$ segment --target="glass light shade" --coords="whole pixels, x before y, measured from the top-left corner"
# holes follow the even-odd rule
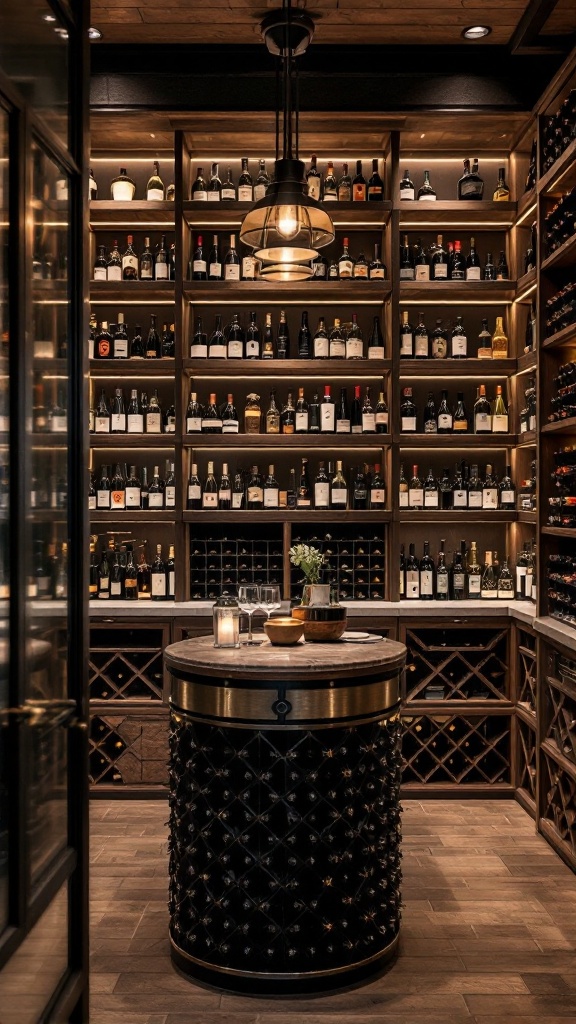
[[[213,608],[214,648],[240,648],[240,611],[236,599],[223,597],[218,599]]]
[[[261,267],[259,277],[265,280],[276,282],[297,282],[309,279],[313,274],[312,268],[308,265],[304,264],[286,262],[284,263],[276,263]]]
[[[261,261],[274,263],[300,262],[316,258],[318,249],[331,243],[335,236],[334,228],[330,217],[317,201],[304,193],[304,164],[298,160],[281,159],[275,163],[275,180],[269,185],[266,195],[256,203],[246,215],[240,230],[240,240],[255,249],[254,255]]]

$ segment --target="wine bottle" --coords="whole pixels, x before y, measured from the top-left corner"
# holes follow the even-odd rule
[[[375,464],[374,469],[374,473],[370,480],[369,497],[369,508],[372,510],[383,510],[385,507],[385,484],[383,476],[381,474],[381,464]]]
[[[262,353],[262,359],[270,359],[274,358],[274,338],[272,324],[272,318],[270,313],[266,313],[265,327],[263,340]]]
[[[227,346],[225,337],[222,328],[222,318],[220,314],[216,314],[215,319],[215,325],[214,330],[210,338],[208,349],[208,358],[227,358]]]
[[[203,239],[202,235],[198,235],[196,248],[193,255],[192,278],[197,281],[205,281],[207,278],[207,264],[203,249]]]
[[[261,427],[261,417],[260,396],[255,393],[250,393],[247,395],[244,416],[244,432],[248,434],[259,434]]]
[[[254,201],[257,201],[261,199],[266,195],[267,189],[270,183],[270,179],[266,171],[265,159],[259,159],[259,171],[254,186]]]
[[[161,406],[159,401],[157,389],[154,389],[150,402],[145,411],[144,416],[145,433],[162,433],[163,422]]]
[[[428,392],[428,398],[424,408],[423,423],[423,429],[425,434],[438,433],[438,424],[434,397],[433,392]]]
[[[312,504],[312,490],[308,473],[308,459],[302,456],[301,463],[301,468],[299,484],[297,491],[296,504],[296,508],[310,508]]]
[[[378,400],[375,411],[375,427],[376,433],[383,434],[388,434],[389,416],[388,406],[385,397],[384,392],[380,391]]]
[[[159,468],[158,466],[154,466],[152,483],[151,481],[148,491],[148,509],[162,509],[164,506],[164,494],[160,483]]]
[[[461,242],[455,239],[451,263],[449,263],[449,277],[455,281],[463,281],[467,279],[467,268],[466,261],[463,255],[461,247]]]
[[[110,433],[111,417],[105,390],[101,388],[100,396],[96,411],[95,422],[95,433]]]
[[[347,485],[342,470],[343,461],[336,460],[336,472],[330,484],[330,505],[332,509],[344,510],[347,508],[348,492]]]
[[[415,200],[415,187],[413,182],[410,177],[409,171],[405,170],[399,186],[400,200]]]
[[[370,392],[370,387],[366,385],[365,396],[362,411],[362,433],[376,433],[376,424],[374,408],[371,401]]]
[[[359,252],[358,256],[354,263],[353,270],[353,280],[360,279],[367,280],[369,275],[369,266],[363,252]]]
[[[135,196],[136,186],[132,178],[128,176],[126,168],[121,168],[118,176],[111,180],[111,198],[116,201],[125,202],[133,200]]]
[[[301,317],[301,324],[298,337],[298,358],[303,359],[311,358],[312,348],[311,342],[312,342],[310,330],[308,324],[308,315],[307,311],[303,311]]]
[[[329,358],[329,341],[326,329],[324,317],[320,317],[313,341],[313,352],[314,358],[323,359]]]
[[[121,388],[116,388],[112,404],[110,428],[111,433],[126,433],[126,414],[124,404],[123,392]]]
[[[470,429],[469,428],[468,418],[464,403],[464,399],[463,392],[457,392],[457,401],[453,416],[453,431],[466,432]]]
[[[133,248],[133,235],[127,235],[127,247],[122,256],[122,280],[129,281],[134,281],[138,279],[138,259]]]
[[[479,334],[478,343],[477,358],[482,359],[489,358],[490,360],[493,356],[492,347],[492,336],[488,328],[488,321],[484,318],[482,321],[482,327]]]
[[[379,174],[377,158],[372,158],[372,174],[368,181],[367,190],[367,201],[383,201],[384,197],[384,184],[382,179]]]
[[[357,316],[354,312],[352,315],[352,324],[347,333],[345,347],[345,355],[347,359],[364,359],[363,341],[362,332],[357,322]]]
[[[327,166],[327,170],[324,181],[323,192],[323,198],[324,202],[333,202],[338,200],[338,187],[335,175],[334,174],[333,162],[329,161]]]
[[[248,158],[242,158],[242,165],[238,185],[238,201],[243,202],[253,202],[253,181],[248,168]]]
[[[151,319],[146,345],[145,354],[146,358],[161,358],[161,344],[159,335],[156,326],[156,315],[151,313],[150,321]]]
[[[421,479],[418,474],[418,465],[413,465],[412,470],[412,477],[410,480],[408,490],[408,507],[411,509],[423,509],[424,505],[424,492]]]
[[[276,394],[276,390],[272,389],[270,396],[270,402],[268,410],[266,414],[266,434],[280,434],[280,412],[276,404],[275,398]]]
[[[222,413],[222,433],[227,434],[238,434],[239,430],[239,419],[237,411],[234,405],[233,395],[230,392],[227,396],[227,401]],[[246,425],[246,432],[254,432],[259,433],[259,430],[249,430]],[[258,426],[259,429],[259,421]]]
[[[166,247],[166,236],[161,234],[161,240],[160,245],[156,254],[154,266],[154,275],[156,281],[165,281],[169,280],[169,264],[168,253]]]
[[[485,565],[481,583],[481,599],[493,599],[498,597],[498,584],[493,565],[493,551],[485,551]]]
[[[415,280],[415,268],[414,259],[409,244],[408,235],[404,234],[403,239],[403,243],[400,250],[400,264],[399,268],[400,276],[400,280]]]
[[[213,461],[208,461],[207,468],[207,474],[202,489],[202,509],[218,509],[218,486],[214,471],[214,465]]]
[[[244,356],[244,332],[239,322],[239,317],[237,313],[232,314],[232,321],[227,330],[227,355],[228,359],[242,359]]]
[[[500,250],[500,254],[498,264],[496,268],[496,281],[505,281],[509,280],[509,272],[505,252]]]
[[[197,510],[202,508],[202,490],[200,480],[198,474],[198,469],[197,464],[191,464],[190,476],[189,476],[187,492],[187,509],[192,510]]]
[[[409,485],[404,472],[404,465],[400,464],[399,481],[398,504],[399,508],[409,508]]]
[[[474,406],[474,433],[479,434],[487,434],[492,432],[492,417],[490,404],[486,397],[486,389],[484,384],[480,384],[479,394]]]
[[[107,266],[107,281],[122,281],[122,259],[119,252],[117,240],[114,240],[113,245],[108,257]]]
[[[505,473],[498,485],[498,508],[513,511],[516,507],[516,489],[511,477],[511,468],[508,464],[505,468]]]
[[[309,433],[313,433],[317,434],[320,433],[320,428],[321,424],[320,417],[320,405],[318,393],[315,389],[311,401],[309,404]]]
[[[156,549],[156,555],[151,567],[151,600],[165,600],[167,591],[166,568],[162,558],[162,549],[161,544],[157,544]]]
[[[226,179],[222,181],[221,186],[220,197],[222,201],[236,201],[237,195],[235,186],[232,177],[231,167],[227,167],[227,175]]]
[[[256,312],[250,312],[250,323],[246,335],[245,355],[247,359],[260,359],[260,332],[256,320],[257,315]]]
[[[198,317],[196,320],[195,329],[190,348],[190,358],[194,359],[203,358],[207,358],[208,354],[208,347],[207,336],[203,329],[202,317]]]
[[[317,165],[317,155],[312,153],[310,167],[306,173],[306,179],[307,193],[309,197],[317,201],[319,201],[321,197],[321,191],[322,177]]]
[[[419,579],[420,599],[425,600],[433,600],[435,595],[435,569],[433,561],[430,555],[430,548],[429,541],[424,541],[423,556],[419,565]]]
[[[478,561],[477,548],[477,541],[471,541],[470,552],[467,574],[467,596],[470,598],[476,598],[481,595],[482,583],[482,570]]]
[[[109,510],[111,506],[111,485],[108,473],[109,469],[108,465],[102,465],[101,474],[96,493],[96,508],[99,510]]]
[[[440,233],[437,237],[437,242],[431,260],[431,276],[433,280],[439,280],[446,281],[448,278],[448,257],[443,245],[443,237]]]
[[[453,416],[448,405],[448,394],[447,390],[442,390],[441,395],[441,400],[438,411],[437,426],[438,433],[452,433],[453,427]]]
[[[401,432],[406,433],[417,433],[417,412],[416,407],[412,399],[412,387],[403,387],[402,395],[403,399],[400,407],[401,425]]]
[[[249,510],[259,510],[263,508],[263,489],[261,477],[258,471],[258,466],[255,465],[251,467],[251,472],[246,491],[246,508]]]
[[[206,182],[203,176],[203,168],[198,166],[196,173],[196,178],[192,185],[191,192],[191,199],[197,201],[206,201],[208,197],[207,187]]]
[[[443,326],[441,319],[436,319],[436,326],[431,336],[431,350],[432,358],[437,359],[443,359],[447,357],[448,353],[448,340],[447,333]]]
[[[107,268],[106,245],[99,245],[93,271],[93,280],[96,281],[107,280]]]
[[[232,491],[232,509],[239,510],[243,509],[245,504],[245,489],[243,475],[239,470],[235,473]]]
[[[509,422],[508,411],[504,402],[501,385],[496,385],[496,395],[492,415],[492,429],[493,433],[508,433],[509,429]]]
[[[213,434],[216,433],[222,433],[223,424],[217,406],[215,393],[211,393],[209,397],[209,402],[203,411],[201,423],[201,432]]]
[[[379,317],[375,316],[373,319],[373,328],[368,343],[368,351],[367,355],[369,360],[374,359],[384,359],[385,355],[384,342]]]
[[[329,343],[329,358],[334,359],[345,358],[346,352],[345,339],[340,326],[340,319],[336,318],[334,320],[334,325],[330,334]]]
[[[279,508],[279,485],[275,475],[275,469],[274,465],[269,465],[268,470],[268,475],[264,481],[263,492],[263,508]]]
[[[295,433],[308,433],[308,428],[309,417],[308,408],[308,404],[305,399],[304,394],[304,388],[300,387],[298,393],[298,398],[296,406],[295,421]]]
[[[367,183],[362,172],[362,160],[356,160],[356,175],[353,180],[352,185],[352,201],[363,202],[367,200]]]
[[[160,176],[159,163],[155,160],[153,163],[154,170],[147,182],[146,197],[147,201],[163,201],[165,195],[163,182]]]
[[[405,597],[409,600],[417,600],[420,596],[420,579],[419,564],[415,554],[415,546],[412,542],[409,547],[409,554],[406,560],[405,569]]]
[[[496,269],[494,265],[492,257],[492,253],[487,252],[486,256],[486,260],[484,268],[483,277],[485,281],[492,281],[496,280]]]
[[[497,315],[495,329],[492,338],[492,358],[508,358],[508,338],[503,327],[503,317]]]
[[[352,179],[348,171],[348,163],[343,163],[343,169],[342,174],[338,181],[337,194],[338,202],[348,202],[352,201]]]
[[[439,485],[433,473],[431,467],[424,481],[424,509],[439,509],[440,502],[439,495]]]
[[[224,261],[224,280],[229,281],[240,281],[240,261],[235,247],[236,243],[236,238],[235,234],[231,234],[229,248]]]
[[[422,201],[434,201],[437,199],[437,195],[430,182],[430,173],[428,170],[424,170],[424,180],[422,185],[418,191],[417,200]]]
[[[436,568],[436,600],[444,601],[449,599],[449,575],[445,560],[445,553],[444,548],[445,544],[445,540],[441,538],[440,542]]]
[[[324,390],[324,396],[320,405],[320,415],[321,433],[335,433],[335,407],[334,402],[331,396],[331,385],[325,385]]]
[[[467,358],[467,337],[462,324],[462,316],[456,316],[456,324],[452,331],[451,336],[450,354],[451,358],[458,359]]]
[[[386,276],[386,268],[381,259],[381,246],[379,242],[374,242],[374,256],[369,265],[368,270],[368,278],[371,280],[384,280]]]
[[[354,261],[349,252],[349,238],[344,236],[342,253],[338,262],[338,275],[340,280],[349,280],[353,278]]]
[[[225,511],[231,509],[231,483],[227,463],[223,463],[222,468],[222,472],[218,486],[218,508]]]
[[[285,434],[291,434],[295,433],[296,418],[292,391],[290,390],[287,395],[287,398],[282,410],[280,418],[282,433]]]
[[[285,310],[280,310],[280,319],[277,340],[277,358],[282,359],[290,359],[290,350],[289,329],[287,324]]]
[[[357,466],[351,490],[352,494],[352,506],[353,510],[366,510],[368,507],[368,487],[366,477],[360,466]]]
[[[213,234],[213,244],[209,255],[208,266],[208,280],[222,280],[222,264],[220,256],[218,234]]]
[[[325,464],[322,460],[319,465],[314,484],[314,507],[317,509],[330,509],[330,482],[325,470]]]

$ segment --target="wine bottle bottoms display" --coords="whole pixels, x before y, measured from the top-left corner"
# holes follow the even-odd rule
[[[277,328],[273,326],[271,313],[265,313],[265,325],[262,332],[258,324],[258,314],[254,311],[250,312],[248,325],[243,327],[239,313],[233,313],[228,324],[223,326],[223,314],[216,314],[213,331],[209,334],[205,331],[203,316],[196,317],[193,334],[190,345],[190,359],[291,359],[384,359],[385,347],[379,317],[375,316],[366,341],[356,313],[352,313],[351,322],[344,322],[339,318],[334,318],[332,327],[328,328],[326,317],[320,316],[315,331],[310,328],[307,310],[302,311],[296,346],[292,349],[289,330],[285,310],[280,310]]]
[[[542,137],[543,142],[541,158],[541,175],[545,174],[562,155],[576,137],[576,89],[572,89],[556,113],[546,118]],[[534,155],[534,164],[536,160]]]
[[[417,557],[415,544],[410,542],[408,555],[405,554],[405,546],[401,544],[400,559],[400,598],[408,600],[449,600],[484,599],[488,600],[511,599],[536,601],[535,563],[534,552],[528,543],[517,556],[515,570],[510,568],[508,558],[499,559],[496,551],[485,551],[482,563],[479,557],[477,541],[471,541],[469,550],[465,540],[461,541],[460,550],[454,550],[451,560],[445,551],[445,541],[441,539],[435,560],[431,557],[429,541],[424,541],[422,558]]]

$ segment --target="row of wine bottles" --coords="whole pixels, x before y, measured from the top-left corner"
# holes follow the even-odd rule
[[[147,434],[175,433],[176,421],[176,413],[173,400],[165,411],[161,407],[156,388],[149,400],[147,392],[141,392],[139,400],[137,388],[131,389],[129,403],[125,402],[122,388],[115,389],[113,398],[109,402],[105,389],[101,388],[99,399],[96,408],[89,409],[89,433],[102,434],[112,433]]]
[[[268,410],[263,414],[260,402],[260,396],[253,392],[247,396],[243,417],[242,432],[239,414],[234,403],[233,394],[228,393],[226,402],[219,405],[215,393],[211,393],[207,405],[201,405],[197,400],[197,393],[192,391],[186,414],[186,433],[259,434],[263,432],[270,434],[386,434],[388,430],[388,408],[383,392],[379,393],[378,401],[373,404],[369,386],[365,386],[365,394],[362,402],[360,385],[354,386],[354,398],[349,406],[347,387],[341,387],[337,404],[331,396],[331,385],[325,385],[323,397],[319,398],[319,391],[315,390],[309,403],[303,387],[298,388],[298,400],[294,401],[294,392],[289,389],[285,402],[279,407],[276,401],[276,389],[271,389]]]
[[[547,588],[550,616],[576,626],[576,558],[573,554],[557,553],[549,556],[546,574]]]
[[[484,562],[480,563],[476,541],[471,541],[469,551],[465,540],[461,541],[460,550],[454,552],[451,566],[446,565],[445,541],[441,540],[435,562],[431,555],[429,541],[424,541],[422,558],[417,559],[415,543],[409,544],[409,554],[405,556],[405,547],[401,544],[400,563],[400,597],[409,600],[425,600],[512,599],[536,601],[535,555],[530,545],[526,543],[517,556],[515,578],[505,557],[500,564],[496,551],[485,551]]]
[[[137,566],[134,561],[133,548],[129,545],[122,545],[118,550],[113,541],[111,546],[103,547],[100,562],[96,554],[96,538],[92,537],[90,545],[89,585],[89,598],[103,600],[137,600],[141,599],[164,600],[175,600],[175,564],[174,547],[170,545],[166,561],[162,556],[162,544],[156,544],[156,556],[152,562],[148,561],[145,550],[141,551]]]
[[[550,475],[553,486],[553,493],[548,499],[549,508],[548,525],[556,527],[572,529],[576,527],[576,447],[572,445],[566,445],[554,453],[554,467]]]
[[[202,317],[196,318],[190,349],[190,359],[213,358],[226,359],[287,359],[295,357],[301,359],[384,359],[384,342],[379,318],[375,315],[365,350],[363,331],[354,312],[351,322],[342,322],[340,318],[334,318],[333,328],[328,329],[326,317],[320,317],[315,332],[310,329],[307,310],[302,311],[297,343],[297,355],[291,353],[290,333],[285,311],[281,310],[277,332],[275,337],[271,313],[265,313],[265,326],[262,334],[258,325],[256,312],[250,312],[246,329],[241,325],[239,313],[233,313],[231,323],[223,327],[223,316],[216,313],[214,328],[209,336],[205,331]]]
[[[524,396],[525,402],[519,414],[519,433],[522,434],[531,431],[535,431],[537,427],[537,389],[535,376],[528,376],[524,392]]]
[[[553,422],[576,416],[576,362],[572,362],[560,366],[558,374],[553,380],[555,391],[551,398],[550,406],[551,410],[548,416],[548,421]]]
[[[463,324],[461,315],[457,316],[454,327],[446,327],[441,319],[437,318],[435,330],[430,331],[424,321],[424,312],[418,313],[419,321],[415,327],[409,322],[409,311],[403,311],[400,329],[400,357],[412,359],[441,359],[448,358],[461,359],[474,357],[479,359],[508,358],[509,349],[507,336],[503,326],[503,317],[496,317],[494,332],[490,332],[487,319],[482,319],[476,351],[469,351],[468,336]]]
[[[356,160],[356,174],[353,178],[349,171],[349,164],[344,162],[339,177],[334,172],[334,163],[329,161],[324,175],[318,167],[317,156],[313,154],[305,176],[306,192],[310,197],[327,202],[349,202],[382,201],[384,197],[384,184],[378,170],[378,159],[372,159],[372,173],[369,179],[364,178],[362,160]],[[263,199],[273,179],[267,171],[265,159],[259,159],[258,172],[254,179],[249,171],[249,158],[242,158],[242,166],[237,186],[233,179],[231,167],[227,167],[227,175],[225,179],[220,178],[218,162],[212,162],[210,176],[204,177],[204,167],[197,167],[195,179],[191,187],[190,198],[195,201],[236,201],[249,203]]]
[[[355,467],[349,483],[343,471],[343,461],[337,460],[335,471],[333,463],[319,462],[313,484],[309,472],[309,460],[303,456],[298,481],[295,468],[291,468],[286,489],[282,490],[276,477],[274,464],[268,465],[268,473],[260,473],[258,466],[254,464],[248,474],[239,467],[233,477],[229,472],[227,463],[223,463],[221,475],[217,478],[214,471],[214,462],[208,461],[206,478],[200,480],[197,464],[192,464],[187,490],[187,508],[193,510],[257,510],[282,508],[308,510],[312,509],[359,510],[383,510],[386,503],[386,487],[380,464]]]
[[[460,240],[450,241],[444,249],[442,234],[438,234],[435,242],[426,249],[421,243],[419,238],[413,246],[409,242],[408,234],[404,234],[400,248],[400,280],[425,282],[432,281],[509,281],[509,270],[505,251],[500,251],[498,262],[494,263],[491,252],[487,252],[483,264],[475,246],[475,239],[471,237],[468,255],[464,256]]]
[[[542,139],[542,174],[546,173],[562,155],[567,148],[576,137],[576,89],[572,89],[555,114],[546,118]]]
[[[175,335],[173,323],[164,322],[161,337],[156,325],[157,314],[150,314],[150,325],[147,336],[143,336],[142,325],[136,324],[132,339],[128,339],[128,329],[123,312],[118,312],[116,324],[103,321],[98,326],[95,314],[91,313],[88,347],[88,359],[167,358],[175,358]]]
[[[126,168],[121,168],[118,175],[111,180],[110,187],[110,196],[112,200],[124,202],[130,201],[143,197],[148,201],[175,201],[175,184],[171,182],[165,186],[160,174],[159,161],[153,161],[153,170],[147,182],[145,190],[145,196],[139,198],[136,194],[137,190],[135,181],[128,174]],[[98,185],[92,169],[90,169],[89,178],[89,200],[98,200]]]
[[[576,279],[568,282],[545,303],[545,337],[550,337],[576,322]]]
[[[422,432],[430,434],[441,433],[463,433],[488,434],[509,432],[509,420],[508,411],[503,397],[501,385],[496,385],[496,394],[492,403],[486,396],[486,385],[480,384],[471,417],[466,409],[463,392],[457,392],[457,398],[452,409],[448,403],[448,390],[442,390],[440,403],[437,408],[433,392],[428,392],[428,398],[421,418],[417,408],[412,398],[413,389],[408,385],[401,390],[403,399],[400,409],[401,432],[406,434]]]
[[[68,542],[63,542],[59,544],[37,540],[33,544],[33,555],[31,569],[27,574],[26,591],[27,598],[33,600],[64,600],[68,594]],[[9,597],[7,577],[5,585],[2,579],[3,572],[0,570],[0,591],[3,597]]]
[[[472,165],[470,159],[463,159],[463,174],[458,180],[456,186],[456,196],[458,200],[468,201],[473,200],[482,200],[484,195],[484,181],[479,172],[479,163],[478,158],[474,158]],[[429,169],[423,171],[423,182],[417,192],[408,170],[406,169],[400,182],[399,188],[400,200],[405,201],[437,201],[437,194],[431,182]],[[510,201],[510,192],[505,179],[505,167],[500,167],[498,173],[498,177],[493,192],[492,201]]]
[[[576,185],[571,191],[562,196],[547,216],[545,220],[545,233],[544,238],[548,255],[554,252],[576,233]]]
[[[93,281],[134,282],[139,280],[153,282],[175,280],[176,272],[176,262],[175,241],[167,248],[166,235],[162,235],[154,250],[150,249],[150,237],[145,237],[143,251],[138,255],[133,246],[133,235],[128,234],[125,252],[121,254],[116,238],[113,242],[112,248],[107,251],[107,245],[98,244],[93,271]]]
[[[492,464],[486,464],[484,478],[480,478],[478,465],[463,461],[457,464],[452,478],[448,468],[444,468],[442,477],[437,479],[430,467],[427,477],[421,478],[418,464],[412,465],[412,476],[408,479],[405,474],[404,465],[400,466],[398,501],[399,509],[448,511],[453,510],[474,509],[486,511],[505,510],[514,510],[516,506],[516,488],[511,478],[511,467],[507,465],[503,476],[499,481]]]
[[[148,470],[145,465],[139,472],[134,464],[128,468],[118,462],[112,475],[110,465],[102,464],[99,480],[91,472],[90,477],[88,495],[88,507],[90,511],[155,510],[176,509],[176,486],[173,462],[166,460],[165,476],[161,477],[158,465],[154,466],[151,481],[148,480]]]
[[[214,233],[211,250],[207,253],[204,247],[203,235],[198,236],[189,269],[188,278],[193,281],[221,281],[236,282],[242,280],[255,280],[260,278],[261,263],[248,250],[241,258],[236,249],[236,234],[231,234],[228,248],[223,260],[221,254],[218,235]],[[384,280],[387,276],[387,270],[381,259],[381,244],[375,241],[373,257],[369,260],[361,250],[357,256],[351,255],[349,236],[342,239],[342,250],[338,259],[334,256],[329,262],[321,252],[310,262],[311,274],[310,281],[367,280]]]

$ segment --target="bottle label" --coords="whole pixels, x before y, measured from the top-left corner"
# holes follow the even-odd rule
[[[144,433],[143,414],[128,414],[127,419],[127,433]]]
[[[111,504],[112,509],[125,509],[125,489],[119,490],[113,490],[110,492]]]
[[[156,187],[152,188],[148,187],[147,190],[147,201],[164,201],[164,192],[163,188]]]
[[[228,487],[228,489],[219,489],[218,494],[218,498],[219,502],[224,503],[231,503],[231,491]]]
[[[417,264],[415,268],[415,280],[418,281],[426,281],[426,282],[430,280],[430,268],[428,264]]]
[[[434,280],[442,279],[446,280],[448,276],[448,268],[447,264],[443,263],[434,263]]]
[[[427,193],[418,197],[418,201],[436,201],[437,197],[435,195]]]
[[[409,508],[409,494],[407,490],[399,490],[399,508]]]
[[[448,594],[449,590],[449,579],[447,573],[437,573],[437,577],[436,586],[437,594]]]
[[[508,433],[508,414],[494,414],[492,418],[492,431],[495,433]]]
[[[510,490],[502,490],[500,494],[500,500],[501,504],[509,504],[514,505],[514,492]]]
[[[162,280],[168,280],[168,264],[164,262],[157,261],[155,265],[155,278],[157,281]]]
[[[168,573],[168,597],[174,597],[175,591],[175,570],[170,570]]]
[[[353,272],[354,279],[368,279],[368,265],[364,263],[357,263],[354,267],[354,274]]]
[[[97,499],[96,495],[90,495],[88,500],[88,504],[89,510],[96,510],[97,506]],[[36,507],[36,503],[34,491],[31,496],[31,500],[30,504],[32,508]]]
[[[435,419],[425,419],[424,424],[424,433],[429,434],[433,433],[437,433],[438,429],[438,425]]]
[[[410,488],[408,494],[410,507],[423,507],[424,501],[424,492],[422,488]]]
[[[202,496],[202,507],[211,509],[218,507],[218,494],[215,492],[205,492]]]
[[[320,184],[321,180],[319,175],[314,174],[310,174],[307,180],[308,196],[318,201],[320,200]]]
[[[410,267],[400,267],[400,279],[414,280],[415,274],[414,268]]]
[[[157,412],[148,412],[146,415],[146,432],[151,433],[160,433],[162,429],[161,417],[161,413]]]
[[[132,201],[135,189],[132,182],[119,180],[111,184],[112,199],[115,201],[123,201],[121,202]]]
[[[201,358],[207,358],[208,354],[208,348],[207,344],[191,344],[190,353],[190,358],[194,359]]]
[[[498,497],[497,488],[493,487],[494,488],[484,488],[482,494],[482,509],[497,509],[498,505]]]
[[[246,343],[246,358],[258,358],[260,354],[260,349],[259,340],[249,339]]]
[[[127,508],[140,508],[141,502],[141,487],[127,486],[125,492],[125,503]]]
[[[175,433],[176,424],[175,417],[171,415],[167,417],[165,425],[165,433]]]
[[[215,202],[220,201],[220,192],[216,190],[210,190],[206,195],[207,201]],[[195,194],[195,197],[199,194]]]
[[[415,432],[417,425],[416,416],[401,416],[401,430],[404,432]]]
[[[175,502],[176,490],[175,485],[169,485],[165,487],[164,495],[165,503],[165,508],[175,508]]]
[[[254,186],[250,185],[243,184],[238,186],[238,200],[242,202],[253,202],[253,187]]]
[[[347,338],[346,343],[346,358],[352,359],[359,358],[363,358],[363,343],[361,338],[352,336]]]
[[[202,431],[211,432],[222,432],[223,421],[219,418],[214,418],[204,419],[204,417],[201,421],[201,427]]]
[[[315,337],[314,342],[314,358],[329,358],[329,342],[327,337],[319,337]]]
[[[111,581],[110,589],[110,593],[111,597],[120,597],[122,590],[122,585],[121,581]]]
[[[385,492],[383,488],[372,488],[370,492],[370,500],[371,506],[383,506],[385,501]]]
[[[107,268],[98,266],[94,268],[93,277],[93,281],[107,280]]]
[[[122,281],[122,270],[121,266],[113,265],[108,265],[107,270],[107,281]]]
[[[465,490],[459,490],[455,489],[453,492],[453,508],[464,508],[468,507],[468,492]]]
[[[468,508],[483,508],[483,492],[480,490],[476,490],[470,489],[468,496]]]
[[[417,599],[420,595],[419,582],[420,584],[420,575],[418,569],[406,570],[406,597],[410,599]]]
[[[148,508],[155,508],[162,509],[164,502],[164,497],[162,492],[149,492],[148,497]]]
[[[424,490],[424,508],[439,508],[439,503],[438,492],[435,490]]]
[[[400,200],[415,200],[415,192],[414,188],[406,188],[400,187]]]
[[[298,496],[296,504],[298,508],[307,508],[311,507],[311,499],[303,496]]]
[[[243,358],[243,342],[240,340],[233,340],[228,341],[228,358]]]
[[[208,195],[206,191],[199,190],[192,193],[192,199],[195,201],[207,201]],[[217,200],[219,198],[218,193],[213,194]]]
[[[110,490],[97,490],[97,505],[98,509],[110,509]]]
[[[127,338],[125,339],[114,339],[114,358],[128,358],[128,342]]]
[[[330,358],[345,358],[345,343],[343,339],[330,339]]]
[[[215,278],[220,280],[222,275],[222,264],[219,262],[212,262],[209,266],[209,278]]]
[[[452,357],[466,357],[467,353],[467,337],[464,335],[452,335]]]
[[[373,412],[362,412],[362,433],[371,433],[375,432],[375,428],[376,424],[375,415]]]
[[[412,358],[412,340],[413,342],[412,334],[400,334],[400,354],[408,357],[406,358]],[[427,349],[427,341],[426,344],[426,355],[428,354]]]
[[[211,344],[209,348],[208,353],[210,358],[227,358],[227,352],[226,345],[222,344]]]
[[[153,274],[152,261],[147,262],[141,263],[140,270],[140,276],[141,280],[152,280]]]
[[[461,591],[463,595],[465,588],[465,574],[461,571],[455,571],[453,575],[453,586],[455,591]]]
[[[221,191],[221,196],[222,200],[230,200],[234,201],[236,198],[236,191],[234,187],[223,185]]]
[[[247,499],[249,503],[263,503],[263,488],[259,486],[252,485],[247,487]]]
[[[346,257],[340,259],[338,264],[339,278],[350,278],[352,275],[353,267],[353,263],[350,258]]]
[[[335,405],[322,403],[320,408],[321,416],[321,430],[327,432],[334,432],[335,428]]]
[[[480,412],[475,414],[475,433],[484,432],[489,432],[491,429],[491,417],[490,413]]]
[[[336,420],[336,433],[350,433],[351,427],[350,423],[350,419],[342,419],[344,418]]]
[[[428,338],[424,336],[420,335],[416,335],[415,340],[415,358],[428,358]]]
[[[383,197],[383,189],[381,185],[372,185],[368,184],[368,201],[380,201]]]
[[[193,262],[193,273],[206,273],[207,265],[206,260],[196,259]]]
[[[330,486],[328,482],[321,482],[319,483],[315,483],[314,488],[314,504],[316,508],[329,508]]]
[[[468,577],[468,591],[469,595],[477,595],[481,593],[481,578],[480,574],[471,573]]]
[[[256,259],[251,255],[247,256],[243,257],[242,264],[242,278],[245,280],[255,280]]]
[[[50,432],[63,433],[67,432],[67,420],[66,416],[52,415],[50,419]]]
[[[111,413],[111,432],[126,432],[126,414],[122,413]]]
[[[420,592],[422,596],[433,596],[433,592],[434,574],[432,570],[420,570]]]
[[[459,183],[460,198],[480,196],[481,197],[483,193],[483,182],[476,180],[468,181],[464,180]]]
[[[447,348],[448,348],[446,339],[442,337],[436,337],[432,339],[432,358],[447,358]]]
[[[242,504],[244,495],[243,492],[234,492],[232,495],[232,509],[241,509]]]
[[[197,500],[201,499],[201,486],[198,484],[188,484],[188,500],[190,501]]]
[[[152,572],[151,577],[151,588],[152,596],[159,597],[166,597],[166,577],[165,573]]]
[[[137,279],[138,273],[138,260],[136,256],[131,254],[127,254],[122,257],[122,268],[123,274],[126,269],[135,271],[132,273],[126,274],[127,279]]]
[[[331,504],[345,507],[347,503],[347,489],[342,486],[334,486],[333,484],[331,491]]]
[[[296,432],[308,432],[309,415],[307,411],[305,412],[296,412]]]
[[[279,504],[279,488],[271,488],[265,487],[263,492],[264,508],[278,508]]]
[[[222,419],[222,432],[226,434],[230,434],[232,433],[237,434],[239,431],[239,422],[237,419],[228,419]],[[260,432],[248,429],[247,429],[247,432]],[[198,422],[196,419],[191,422]]]
[[[108,582],[109,582],[107,578],[101,578],[99,582],[99,586],[98,599],[109,599],[110,595],[108,587]]]
[[[254,187],[254,201],[257,201],[265,196],[267,187],[265,184],[256,184]],[[314,198],[319,198],[318,196]]]
[[[481,281],[481,268],[478,266],[471,266],[466,268],[466,280]]]
[[[440,413],[438,416],[438,428],[440,429],[451,430],[453,425],[453,416],[449,413]]]
[[[110,418],[107,416],[99,416],[97,415],[95,419],[95,433],[106,433],[110,432]]]
[[[388,426],[389,420],[389,413],[384,411],[376,411],[375,417],[375,421],[376,427],[381,426]]]
[[[240,268],[239,264],[229,263],[225,263],[225,272],[224,279],[227,281],[240,281]]]
[[[529,430],[531,431],[535,431],[536,427],[536,416],[533,414],[531,414],[529,420]]]

